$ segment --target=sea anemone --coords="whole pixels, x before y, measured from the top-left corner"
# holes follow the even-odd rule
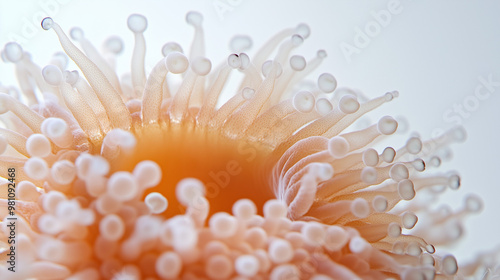
[[[481,210],[482,201],[474,195],[467,196],[464,207],[456,212],[428,210],[428,205],[444,188],[459,189],[460,177],[454,173],[426,174],[440,165],[439,149],[466,138],[464,130],[458,127],[435,139],[424,141],[412,135],[401,148],[387,147],[377,152],[373,143],[397,131],[398,121],[386,115],[375,124],[358,130],[352,128],[353,123],[367,113],[398,97],[399,93],[393,90],[370,100],[357,90],[337,86],[336,78],[328,73],[319,74],[313,87],[301,83],[327,56],[321,49],[310,61],[290,53],[309,36],[309,27],[303,23],[274,35],[251,59],[244,51],[252,44],[250,37],[236,36],[231,40],[232,55],[215,67],[205,56],[201,13],[189,12],[185,20],[196,29],[188,57],[178,43],[167,43],[162,50],[164,56],[147,75],[144,67],[146,18],[135,13],[128,18],[128,26],[135,38],[130,79],[118,79],[112,63],[123,46],[121,39],[113,37],[105,42],[106,55],[99,53],[78,27],[70,31],[70,37],[81,45],[80,51],[52,18],[44,18],[42,29],[55,31],[66,54],[56,53],[50,65],[40,69],[17,43],[7,43],[2,56],[14,64],[22,93],[12,89],[0,94],[0,111],[5,128],[0,128],[0,175],[8,180],[2,187],[1,205],[2,231],[2,279],[382,279],[392,278],[413,279],[451,278],[473,274],[483,263],[482,259],[460,270],[453,255],[435,253],[436,247],[454,242],[461,236],[463,217]],[[237,90],[227,101],[221,102],[221,94],[235,73],[240,71],[242,78]],[[77,64],[80,71],[66,70],[67,56]],[[428,196],[418,201],[416,193],[424,193]]]

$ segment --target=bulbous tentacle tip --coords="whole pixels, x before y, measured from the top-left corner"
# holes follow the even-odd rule
[[[395,98],[399,97],[399,92],[397,91],[390,91],[392,92],[387,92],[385,95],[385,99],[388,103],[388,101],[392,101]]]
[[[148,23],[146,17],[142,15],[138,14],[133,14],[128,17],[127,22],[128,27],[132,32],[137,33],[141,33],[145,31],[147,27]]]
[[[457,261],[453,255],[448,255],[443,258],[442,265],[443,272],[447,275],[454,275],[457,273],[458,269]]]
[[[246,87],[242,89],[241,93],[243,97],[245,100],[249,100],[253,98],[255,94],[255,90],[251,88],[247,87]]]
[[[326,163],[313,163],[309,165],[310,169],[310,173],[315,175],[315,178],[320,181],[325,181],[331,179],[334,175],[334,170],[332,166],[330,164]]]
[[[389,174],[391,178],[392,179],[397,182],[399,182],[403,180],[409,179],[409,173],[408,169],[405,164],[401,163],[395,163],[390,169]]]
[[[232,54],[228,56],[227,63],[231,68],[235,69],[240,67],[242,63],[242,62],[238,54]]]
[[[337,87],[337,81],[334,76],[328,73],[323,73],[318,77],[318,81],[317,83],[318,87],[322,92],[327,93],[332,93]]]
[[[316,101],[315,108],[318,113],[322,116],[325,116],[333,110],[333,106],[330,101],[326,98],[318,98]]]
[[[73,40],[78,41],[79,41],[84,37],[84,33],[82,29],[78,27],[75,27],[70,30],[70,36]]]
[[[182,48],[178,43],[174,42],[169,42],[165,44],[164,44],[161,51],[163,56],[166,57],[171,53],[176,52],[183,53],[183,49]]]
[[[246,51],[251,48],[253,43],[251,38],[249,36],[243,35],[236,35],[231,39],[229,44],[229,48],[232,52],[237,53]]]
[[[395,148],[390,147],[386,147],[383,151],[381,155],[382,160],[387,163],[392,163],[395,157],[396,153],[394,149]]]
[[[195,178],[187,178],[180,180],[175,189],[176,199],[184,206],[188,206],[196,201],[200,197],[205,196],[206,190],[204,184],[199,180]]]
[[[57,66],[53,65],[46,65],[42,70],[42,75],[46,82],[51,85],[55,86],[59,86],[63,81],[63,75],[61,71]]]
[[[327,57],[327,52],[324,50],[318,50],[317,53],[317,57],[323,59]]]
[[[378,177],[378,175],[376,169],[373,167],[367,166],[362,169],[360,176],[361,181],[368,184],[373,184],[377,181]],[[385,210],[386,206],[383,209]],[[378,205],[377,208],[379,208]],[[376,202],[379,203],[381,202]]]
[[[300,45],[304,42],[304,38],[301,36],[297,34],[294,34],[291,39],[292,44],[295,48],[296,47]]]
[[[473,194],[469,194],[465,199],[465,206],[466,210],[470,213],[480,213],[483,209],[484,207],[482,199],[478,196]]]
[[[422,148],[422,141],[417,137],[412,137],[407,140],[405,147],[410,154],[414,154],[415,155],[421,152]],[[399,125],[399,122],[398,123]]]
[[[242,72],[243,71],[249,68],[250,66],[251,65],[249,56],[245,53],[240,53],[239,56],[241,64],[239,68]]]
[[[52,28],[54,23],[53,19],[51,17],[48,17],[44,18],[41,22],[41,26],[44,30],[48,30]]]
[[[200,76],[204,76],[208,74],[210,72],[212,65],[210,60],[204,57],[197,57],[191,64],[191,68],[196,74]]]
[[[196,27],[201,26],[202,22],[203,22],[203,17],[201,13],[195,11],[191,11],[186,14],[186,22]]]
[[[311,32],[310,28],[307,24],[303,23],[301,23],[295,28],[295,32],[299,35],[305,39],[306,39],[310,36],[310,32]]]
[[[328,141],[328,150],[331,155],[335,158],[341,158],[345,156],[349,151],[350,147],[349,143],[344,137],[340,136],[335,136]]]
[[[363,163],[367,166],[373,167],[377,165],[379,162],[379,156],[376,150],[372,148],[369,148],[365,150],[362,155],[362,159]]]
[[[388,203],[387,199],[384,196],[380,195],[376,195],[372,201],[372,206],[375,211],[381,213],[386,211],[388,207]]]
[[[448,179],[448,187],[453,190],[456,190],[460,188],[461,184],[461,179],[459,175],[457,174],[451,174]]]
[[[147,206],[152,214],[160,214],[164,212],[168,207],[168,200],[160,193],[156,192],[152,192],[147,195],[145,199],[145,202]]]
[[[189,61],[187,57],[183,54],[180,52],[175,51],[168,54],[165,61],[167,69],[172,73],[177,74],[179,74],[185,72],[189,66]]]
[[[316,99],[315,108],[316,112],[320,114],[320,115],[324,117],[325,116],[333,110],[333,106],[331,102],[326,98],[318,98]]]
[[[355,96],[350,95],[346,95],[341,98],[339,102],[338,106],[341,111],[346,114],[351,114],[357,112],[360,107],[360,104]]]
[[[390,135],[394,133],[397,129],[398,124],[396,120],[393,118],[389,116],[383,116],[379,121],[377,125],[377,128],[380,133],[384,135]]]
[[[407,179],[402,179],[404,180],[399,181],[397,188],[398,193],[400,197],[404,200],[411,200],[415,197],[416,193],[413,182],[412,181]]]
[[[115,54],[120,54],[123,50],[123,45],[124,45],[123,41],[120,37],[116,36],[110,36],[104,43],[104,48],[109,51]]]
[[[273,199],[266,202],[263,207],[264,217],[266,218],[277,219],[286,217],[287,211],[287,205],[282,201],[275,199]]]
[[[466,141],[467,137],[467,132],[463,126],[458,126],[450,130],[450,132],[452,136],[455,141],[461,143]]]
[[[296,110],[302,113],[308,113],[315,109],[315,99],[314,95],[310,92],[306,91],[301,91],[294,95],[292,102],[295,109]]]
[[[7,61],[15,63],[20,61],[23,57],[23,53],[24,53],[22,48],[18,43],[14,42],[10,42],[5,45],[3,52],[4,56]]]
[[[393,222],[389,224],[387,229],[387,233],[389,237],[396,238],[400,236],[401,236],[402,230],[401,226],[397,223],[395,222]]]
[[[370,206],[368,202],[364,199],[358,197],[353,200],[350,206],[350,210],[353,215],[359,218],[365,218],[369,216],[370,212]]]
[[[64,71],[63,74],[65,82],[66,82],[72,85],[72,86],[76,86],[75,85],[79,78],[79,74],[78,71],[74,70],[72,71]]]
[[[429,244],[425,246],[425,248],[426,252],[430,254],[434,254],[435,252],[435,247],[431,244]]]
[[[300,71],[304,70],[307,64],[307,63],[304,57],[299,55],[295,55],[291,57],[290,58],[290,67],[295,71]]]

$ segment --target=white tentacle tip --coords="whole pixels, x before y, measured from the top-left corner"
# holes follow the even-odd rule
[[[206,192],[204,184],[200,180],[193,178],[183,178],[177,185],[175,191],[177,200],[182,204],[186,206],[196,202],[197,198],[204,197]]]
[[[446,275],[453,275],[457,273],[458,269],[457,261],[453,255],[448,255],[443,258],[442,265],[443,270]]]
[[[145,202],[147,206],[153,214],[158,214],[162,213],[167,209],[168,205],[168,200],[161,194],[157,192],[153,192],[149,194],[145,197]]]
[[[377,170],[373,167],[367,166],[363,168],[360,175],[360,178],[364,183],[369,184],[373,184],[377,181],[378,177]]]
[[[147,19],[143,15],[137,14],[133,14],[129,16],[127,22],[128,27],[132,32],[136,33],[140,33],[144,32],[147,27]]]
[[[44,30],[48,30],[52,28],[54,24],[54,22],[52,18],[51,17],[48,17],[44,18],[41,22],[41,26]]]
[[[241,53],[240,52],[239,57],[241,64],[239,68],[239,70],[243,71],[244,70],[248,69],[251,63],[250,64],[250,59],[248,55],[245,53]]]
[[[15,63],[19,61],[23,58],[23,50],[21,46],[18,43],[14,42],[10,42],[5,45],[4,50],[4,54],[6,59],[11,62]]]
[[[79,75],[78,71],[74,70],[72,71],[64,71],[63,73],[64,79],[65,81],[73,86],[75,86],[76,83],[79,79]]]
[[[381,195],[377,195],[372,201],[372,206],[375,211],[380,213],[385,212],[388,208],[388,203],[387,199],[383,196]]]
[[[59,86],[63,81],[63,75],[61,71],[57,66],[53,65],[46,65],[42,70],[42,75],[45,81],[49,84],[55,86]]]
[[[112,36],[107,39],[106,40],[103,45],[105,49],[115,54],[118,54],[122,52],[124,43],[123,44],[123,40],[120,37],[116,36]]]
[[[45,160],[42,159],[38,157],[32,157],[26,161],[24,166],[24,170],[28,177],[29,177],[35,180],[41,180],[45,178],[48,174],[49,170],[49,168]]]
[[[179,74],[185,72],[189,66],[189,61],[185,55],[180,52],[175,51],[169,53],[166,58],[166,66],[169,71],[174,74]]]
[[[347,114],[351,114],[357,112],[360,107],[360,104],[356,97],[351,95],[346,95],[341,98],[339,102],[338,107],[343,113]]]
[[[297,34],[293,34],[295,35],[292,35],[291,39],[292,45],[296,47],[300,45],[304,42],[304,38],[301,36]]]
[[[201,13],[195,11],[191,11],[186,14],[186,22],[194,26],[200,26],[203,21],[203,17]]]
[[[318,81],[317,83],[320,90],[325,93],[330,93],[334,91],[337,87],[337,81],[334,76],[329,73],[323,73],[318,77]]]
[[[465,206],[466,210],[470,213],[478,213],[482,211],[484,207],[483,202],[481,198],[473,194],[470,194],[466,197],[465,202]]]
[[[234,69],[239,68],[241,66],[242,62],[238,54],[232,54],[228,56],[227,62],[230,67]]]
[[[369,216],[370,214],[370,208],[369,204],[365,199],[361,198],[356,198],[351,202],[350,209],[351,213],[356,217],[361,218],[365,218]]]
[[[26,142],[26,149],[28,153],[29,154],[33,157],[40,157],[42,158],[47,156],[50,155],[51,151],[51,146],[50,142],[45,135],[41,134],[31,134],[33,135],[29,136]]]
[[[327,52],[324,50],[318,50],[317,53],[317,57],[321,59],[323,59],[327,57]]]
[[[315,108],[318,113],[322,116],[324,116],[331,112],[333,109],[333,104],[326,98],[318,98],[316,101]]]
[[[295,55],[291,57],[289,61],[290,63],[290,67],[295,71],[300,71],[304,70],[307,64],[307,63],[304,57],[299,55]]]
[[[294,108],[298,111],[302,113],[308,113],[312,111],[315,107],[315,103],[316,103],[315,97],[311,92],[305,91],[301,91],[294,95],[293,100],[292,100]]]
[[[191,68],[196,74],[200,76],[204,76],[208,74],[210,72],[212,65],[210,60],[204,57],[197,57],[199,58],[195,58],[193,62],[191,64]]]
[[[383,116],[379,121],[377,127],[379,132],[384,135],[390,135],[394,133],[397,129],[398,124],[396,120],[393,118],[389,116]]]
[[[166,57],[171,53],[176,52],[183,53],[183,49],[182,48],[178,43],[174,42],[169,42],[165,44],[164,44],[162,48],[162,53],[164,57]]]
[[[335,158],[341,158],[343,157],[349,152],[350,148],[349,142],[344,138],[340,136],[335,136],[328,141],[328,150],[331,155]]]
[[[451,135],[455,141],[460,143],[465,141],[467,138],[467,133],[464,127],[462,126],[458,126],[449,131]]]
[[[79,41],[84,37],[84,33],[82,29],[78,27],[75,27],[70,30],[70,37],[74,40]]]
[[[251,88],[247,87],[246,87],[242,89],[241,93],[243,97],[245,100],[249,100],[253,98],[255,94],[255,90]]]
[[[301,36],[305,39],[309,37],[311,32],[310,28],[307,24],[303,23],[300,23],[295,29],[295,33],[299,34]]]
[[[252,40],[249,36],[243,35],[236,35],[230,40],[229,47],[232,52],[243,52],[251,48],[252,44]]]

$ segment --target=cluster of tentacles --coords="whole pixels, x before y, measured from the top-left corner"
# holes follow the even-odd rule
[[[41,69],[17,43],[8,43],[3,50],[4,59],[14,63],[21,93],[12,88],[1,87],[0,106],[4,128],[0,128],[0,176],[10,178],[9,169],[15,170],[17,272],[7,271],[10,245],[0,241],[2,261],[1,279],[332,279],[413,279],[454,278],[459,270],[454,256],[435,254],[435,246],[451,243],[462,235],[461,221],[466,214],[479,211],[483,205],[477,197],[469,196],[460,212],[437,211],[428,216],[423,227],[416,227],[418,212],[429,212],[431,199],[419,204],[415,198],[417,193],[439,194],[438,187],[458,189],[461,179],[455,174],[424,174],[424,170],[440,166],[438,150],[466,137],[460,128],[426,142],[413,135],[400,150],[388,147],[378,152],[373,143],[397,130],[398,122],[387,115],[368,128],[346,132],[360,117],[397,97],[398,91],[389,92],[370,100],[355,90],[339,88],[333,75],[325,73],[318,76],[316,87],[300,91],[300,84],[327,55],[322,49],[309,61],[299,55],[290,55],[310,34],[305,24],[278,33],[251,58],[243,52],[252,44],[248,37],[238,36],[231,41],[232,54],[219,66],[213,67],[204,54],[204,38],[201,15],[192,11],[186,18],[196,31],[188,58],[177,43],[167,43],[163,49],[164,56],[145,78],[145,18],[140,15],[129,16],[128,25],[135,37],[131,74],[119,79],[114,68],[116,55],[124,48],[120,38],[112,37],[104,45],[104,53],[99,53],[78,28],[71,29],[70,36],[82,46],[78,49],[51,18],[44,19],[41,27],[55,31],[66,54],[57,53],[48,66]],[[1,240],[8,237],[8,185],[6,181],[2,186],[0,214],[2,221]],[[228,100],[222,101],[221,94],[236,71],[242,78],[240,85]],[[67,70],[67,55],[79,66],[79,71]]]

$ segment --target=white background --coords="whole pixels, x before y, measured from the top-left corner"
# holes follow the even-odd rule
[[[455,104],[464,104],[473,99],[475,89],[480,83],[478,78],[492,76],[493,81],[500,81],[500,16],[500,1],[412,1],[408,0],[394,1],[402,10],[399,14],[393,14],[389,23],[373,36],[368,44],[347,59],[339,47],[343,43],[354,45],[357,28],[364,29],[375,21],[372,14],[387,9],[388,0],[352,1],[274,1],[258,0],[140,1],[54,0],[10,1],[0,0],[0,45],[15,39],[33,55],[35,62],[43,66],[49,62],[51,54],[61,49],[54,33],[39,29],[39,20],[45,16],[51,16],[67,31],[74,26],[81,26],[90,40],[98,45],[109,35],[120,35],[127,44],[118,66],[128,68],[133,36],[126,26],[126,19],[130,13],[141,13],[149,18],[149,27],[145,34],[147,45],[147,67],[151,68],[160,57],[161,46],[167,41],[178,41],[187,51],[193,32],[192,28],[184,23],[186,11],[197,10],[204,14],[208,57],[218,62],[228,54],[227,43],[232,34],[248,34],[254,38],[254,50],[270,36],[282,29],[304,22],[312,28],[311,36],[298,51],[307,58],[314,57],[316,49],[326,49],[328,57],[317,74],[327,71],[335,75],[341,86],[357,87],[371,98],[396,89],[401,93],[399,98],[378,110],[379,114],[402,115],[409,121],[412,131],[417,131],[426,139],[440,129],[448,129],[454,124],[442,116],[449,110],[453,110]],[[500,118],[500,87],[496,87],[494,92],[485,100],[480,101],[474,109],[467,111],[467,117],[460,117],[469,135],[467,142],[453,146],[454,159],[442,168],[458,170],[462,176],[462,187],[457,193],[447,193],[447,199],[455,209],[461,206],[464,194],[474,192],[484,198],[485,206],[482,214],[468,219],[466,238],[452,251],[462,259],[469,259],[477,252],[499,244],[500,187],[498,183],[500,131],[498,125]],[[0,82],[5,85],[15,84],[12,65],[0,63]]]

